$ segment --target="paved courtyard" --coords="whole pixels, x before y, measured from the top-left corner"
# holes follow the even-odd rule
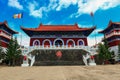
[[[29,67],[0,67],[0,80],[120,80],[120,65],[106,65],[102,66],[86,66],[88,67],[84,66],[45,66]]]

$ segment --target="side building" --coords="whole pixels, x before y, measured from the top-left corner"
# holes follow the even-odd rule
[[[0,43],[2,47],[6,48],[7,47],[9,42],[13,35],[14,34],[15,34],[19,33],[11,29],[8,25],[7,21],[3,21],[5,22],[0,22]]]
[[[104,34],[104,36],[108,42],[109,48],[112,52],[113,50],[116,56],[115,59],[117,61],[119,59],[118,56],[118,46],[120,43],[120,22],[114,22],[110,21],[107,27],[108,28],[103,29],[105,30],[98,32]]]

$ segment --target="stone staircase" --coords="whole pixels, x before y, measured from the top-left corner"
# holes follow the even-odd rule
[[[93,48],[88,46],[75,46],[73,47],[69,46],[71,47],[65,46],[58,46],[60,47],[53,46],[49,47],[37,46],[33,46],[26,48],[22,49],[22,55],[26,55],[28,58],[29,59],[31,60],[30,66],[34,66],[33,65],[35,61],[35,56],[31,55],[33,54],[28,54],[31,52],[35,50],[59,50],[57,49],[66,50],[81,50],[79,49],[87,51],[89,54],[89,56],[87,53],[86,57],[84,54],[83,56],[83,60],[86,66],[87,65],[88,65],[86,61],[88,61],[86,60],[90,58],[90,55],[96,55],[97,53],[97,48]]]

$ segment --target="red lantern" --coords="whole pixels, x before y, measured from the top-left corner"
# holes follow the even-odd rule
[[[94,59],[94,56],[89,57],[92,59]]]
[[[61,59],[62,53],[61,51],[57,51],[56,54],[56,55],[59,59],[60,57]]]
[[[25,55],[23,59],[26,60],[27,58]]]

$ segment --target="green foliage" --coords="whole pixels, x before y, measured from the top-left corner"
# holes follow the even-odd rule
[[[98,48],[98,52],[99,52],[98,56],[101,61],[101,62],[109,60],[113,58],[114,56],[114,52],[112,52],[114,51],[110,52],[108,44],[106,38],[104,41],[104,44],[99,44]]]
[[[21,54],[20,46],[19,45],[17,41],[17,39],[16,37],[14,41],[14,45],[13,48],[14,46],[13,50],[14,48],[15,58],[19,58]]]
[[[104,38],[104,45],[107,50],[109,48],[108,43],[106,38]]]
[[[20,46],[18,45],[17,38],[14,39],[12,38],[9,43],[8,46],[6,53],[6,58],[9,62],[11,66],[12,64],[14,67],[16,59],[20,57],[21,53]]]

